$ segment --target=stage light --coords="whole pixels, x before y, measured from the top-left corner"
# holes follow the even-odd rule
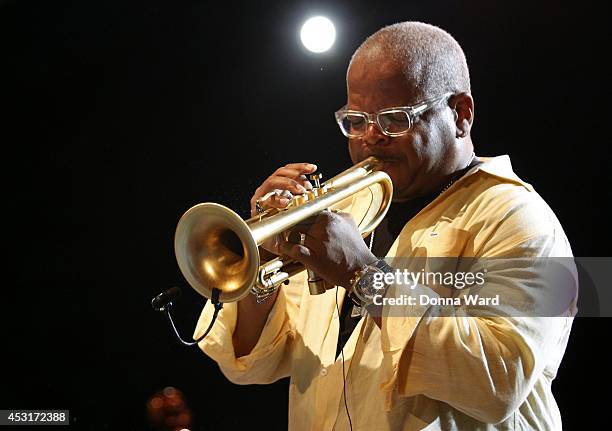
[[[336,33],[334,25],[328,18],[319,16],[308,19],[302,26],[300,34],[301,40],[304,46],[311,52],[320,53],[328,50],[334,44]]]

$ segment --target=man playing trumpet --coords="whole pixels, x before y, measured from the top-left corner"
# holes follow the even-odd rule
[[[398,291],[391,283],[372,291],[373,276],[395,271],[393,256],[412,260],[435,257],[454,258],[516,256],[540,257],[571,256],[571,248],[555,215],[532,187],[513,174],[508,157],[477,158],[470,134],[475,114],[468,69],[463,50],[447,32],[432,26],[412,21],[385,27],[368,38],[353,55],[347,73],[347,104],[335,113],[341,131],[348,139],[348,148],[353,164],[375,155],[393,182],[393,202],[383,222],[365,242],[348,214],[324,210],[313,222],[294,227],[299,239],[270,241],[264,245],[270,252],[297,260],[326,281],[329,290],[320,295],[309,295],[305,272],[294,277],[262,302],[254,295],[226,305],[210,335],[199,344],[203,351],[216,361],[227,378],[238,384],[266,384],[290,376],[289,430],[372,430],[561,429],[561,418],[550,388],[566,346],[575,309],[575,299],[559,317],[496,315],[437,315],[434,307],[416,304],[403,309],[406,313],[393,313],[372,300],[375,293],[388,298]],[[252,216],[270,207],[285,208],[293,197],[312,187],[306,176],[317,169],[312,163],[292,163],[278,169],[261,184],[251,199]],[[502,285],[529,302],[531,285],[521,278],[527,273],[506,271],[484,288]],[[213,312],[210,303],[204,309],[195,336],[203,333]],[[421,283],[420,289],[433,295],[444,295],[439,289]]]

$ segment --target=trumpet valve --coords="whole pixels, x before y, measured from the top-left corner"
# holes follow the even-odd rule
[[[312,193],[314,197],[319,197],[327,193],[328,189],[327,185],[322,185],[324,186],[318,187],[313,189],[310,193]]]
[[[312,195],[312,199],[324,195],[327,191],[327,186],[325,185],[322,186],[320,181],[323,177],[321,173],[318,173],[314,174],[310,174],[309,179],[315,183],[314,187],[309,193],[313,194]]]
[[[309,200],[308,192],[300,195],[295,195],[293,198],[292,202],[293,206],[299,206],[303,204]]]
[[[317,173],[315,174],[311,174],[309,177],[312,182],[313,180],[315,184],[315,188],[320,188],[320,181],[322,177],[322,175],[321,173]]]

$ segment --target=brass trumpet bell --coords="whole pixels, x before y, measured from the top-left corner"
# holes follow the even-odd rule
[[[177,227],[175,238],[175,254],[181,271],[185,278],[196,291],[207,298],[211,297],[213,286],[221,289],[220,302],[229,302],[238,300],[245,296],[246,286],[251,286],[256,282],[260,259],[258,246],[247,223],[237,214],[225,206],[214,203],[201,203],[190,208],[182,217]]]

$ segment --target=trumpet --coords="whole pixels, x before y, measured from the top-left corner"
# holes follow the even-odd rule
[[[295,195],[285,209],[272,208],[245,221],[231,209],[216,203],[200,203],[187,210],[180,219],[176,228],[174,244],[176,259],[181,272],[190,285],[204,297],[211,299],[215,290],[219,302],[234,302],[246,297],[253,288],[260,292],[272,292],[291,277],[306,268],[298,262],[281,256],[262,262],[258,248],[267,240],[281,234],[287,238],[293,226],[325,210],[341,211],[348,209],[356,224],[362,237],[367,237],[385,217],[391,203],[393,188],[391,179],[381,168],[382,163],[374,157],[369,157],[320,185],[320,175],[310,178],[316,181],[313,189],[301,195]],[[311,295],[325,292],[325,280],[308,278]],[[355,205],[357,194],[360,204]]]

